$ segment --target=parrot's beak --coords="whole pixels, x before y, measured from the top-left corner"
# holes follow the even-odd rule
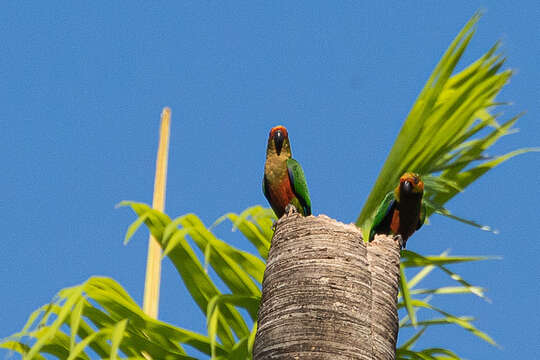
[[[413,186],[410,181],[405,181],[403,182],[403,186],[402,188],[405,193],[411,193],[413,190]]]
[[[275,146],[278,157],[280,155],[284,140],[284,136],[281,130],[277,130],[274,134],[273,139]]]

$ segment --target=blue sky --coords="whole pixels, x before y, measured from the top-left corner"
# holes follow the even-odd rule
[[[392,2],[306,2],[294,4],[287,2],[132,2],[63,2],[3,2],[0,6],[0,34],[3,52],[0,57],[0,129],[1,173],[0,225],[4,232],[0,254],[0,338],[20,330],[30,312],[50,300],[59,289],[82,282],[92,275],[107,275],[119,281],[138,302],[142,298],[147,242],[145,232],[140,232],[127,247],[121,244],[126,228],[135,218],[129,210],[113,208],[121,200],[151,201],[159,115],[163,106],[170,106],[173,112],[166,210],[172,217],[193,211],[208,224],[227,211],[238,212],[254,204],[266,204],[260,189],[267,132],[273,125],[283,124],[289,129],[294,155],[302,164],[308,180],[315,215],[322,213],[349,223],[356,218],[407,113],[441,55],[462,26],[479,9],[486,10],[460,68],[477,58],[499,39],[503,41],[502,51],[508,58],[506,66],[518,70],[499,99],[515,104],[505,110],[504,119],[522,111],[528,112],[518,121],[519,133],[502,139],[492,152],[498,155],[519,147],[540,145],[540,73],[536,62],[540,53],[540,5],[533,1]],[[436,304],[460,315],[476,315],[476,324],[502,345],[501,351],[454,327],[439,328],[426,336],[421,346],[448,346],[467,359],[535,358],[539,348],[540,244],[536,239],[540,177],[539,154],[526,154],[498,167],[448,204],[453,211],[499,228],[497,236],[437,216],[408,243],[408,248],[428,255],[450,249],[453,255],[501,255],[503,259],[454,268],[469,281],[487,288],[492,304],[471,296],[441,297]],[[164,265],[160,319],[204,333],[204,323],[167,260]],[[229,228],[223,225],[222,236],[230,238]]]

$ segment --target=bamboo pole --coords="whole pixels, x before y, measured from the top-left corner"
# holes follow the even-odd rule
[[[143,309],[146,314],[154,318],[158,316],[159,299],[161,264],[161,250],[160,246],[154,237],[150,233],[149,241],[146,274],[143,304]],[[161,118],[160,133],[156,165],[153,199],[153,208],[160,211],[164,210],[165,203],[166,183],[167,168],[169,141],[171,109],[166,107],[162,110]]]

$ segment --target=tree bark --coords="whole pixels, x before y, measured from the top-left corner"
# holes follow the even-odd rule
[[[361,230],[352,224],[346,225],[322,215],[317,217],[303,217],[297,214],[283,216],[278,222],[272,241],[262,287],[262,298],[258,318],[258,327],[253,350],[253,359],[394,359],[398,327],[397,304],[400,246],[392,237],[378,236],[369,244],[363,243]]]

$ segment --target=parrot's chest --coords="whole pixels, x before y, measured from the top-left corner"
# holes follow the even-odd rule
[[[396,234],[400,234],[405,240],[411,236],[415,231],[418,224],[419,218],[419,210],[416,206],[412,205],[408,207],[401,204],[394,211],[391,222],[391,229],[392,233]]]
[[[271,200],[281,207],[285,208],[289,203],[294,196],[290,183],[288,176],[287,175],[278,180],[269,182],[269,189],[268,189]]]
[[[267,180],[266,185],[269,199],[268,199],[275,211],[280,208],[280,214],[295,196],[289,179],[286,164],[270,164],[265,170],[265,176]]]

